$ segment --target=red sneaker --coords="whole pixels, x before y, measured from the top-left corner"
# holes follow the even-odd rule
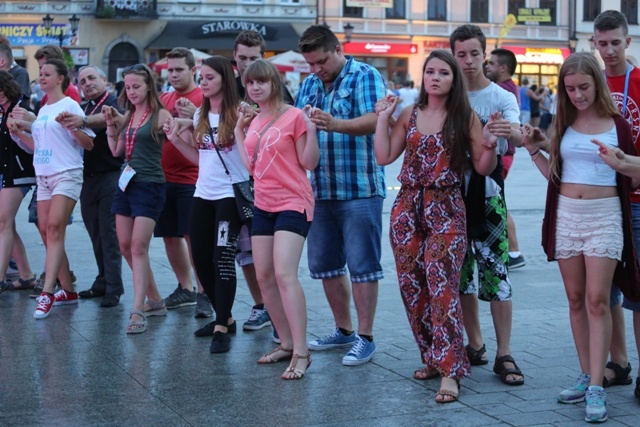
[[[54,296],[43,292],[37,300],[38,302],[36,310],[33,315],[35,319],[44,319],[49,315],[53,305],[54,305]]]
[[[53,306],[72,304],[78,304],[78,293],[71,293],[62,289],[54,294],[54,299]]]

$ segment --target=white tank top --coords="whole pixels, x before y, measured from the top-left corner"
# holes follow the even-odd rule
[[[601,186],[616,186],[616,172],[607,165],[603,161],[598,154],[598,146],[592,143],[590,139],[597,139],[608,145],[616,147],[618,146],[616,127],[614,126],[607,132],[593,135],[580,133],[576,131],[571,127],[567,129],[562,139],[560,147],[560,153],[563,163],[562,162],[561,181],[564,183],[570,183]]]

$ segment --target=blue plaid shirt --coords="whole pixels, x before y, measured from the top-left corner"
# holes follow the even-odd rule
[[[320,160],[310,179],[316,200],[348,200],[366,198],[377,196],[386,197],[384,170],[375,160],[373,140],[373,134],[362,136],[354,136],[336,132],[318,131],[318,138],[320,150]],[[386,85],[378,71],[367,64],[356,61],[351,57],[347,57],[347,62],[333,84],[325,91],[324,83],[314,74],[308,76],[303,82],[297,96],[295,106],[302,109],[307,104],[317,107],[338,119],[353,119],[375,111],[375,103],[386,95]]]

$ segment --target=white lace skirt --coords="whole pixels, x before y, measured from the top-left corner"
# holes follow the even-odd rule
[[[581,255],[597,257],[602,257],[621,260],[623,245],[622,215],[619,197],[587,200],[583,199],[574,199],[559,195],[556,228],[556,242],[555,255],[556,259],[565,259]]]

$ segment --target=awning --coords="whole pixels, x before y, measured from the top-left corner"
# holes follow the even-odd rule
[[[282,51],[293,50],[297,48],[299,36],[291,24],[263,23],[249,21],[227,20],[209,21],[169,21],[161,34],[148,45],[146,49],[172,49],[176,47],[184,47],[197,49],[205,51],[228,51],[233,50],[235,39],[240,32],[246,30],[253,30],[259,32],[265,40],[269,51]]]
[[[311,72],[310,67],[302,54],[290,50],[271,57],[267,60],[275,65],[280,72],[290,72],[309,73]]]

